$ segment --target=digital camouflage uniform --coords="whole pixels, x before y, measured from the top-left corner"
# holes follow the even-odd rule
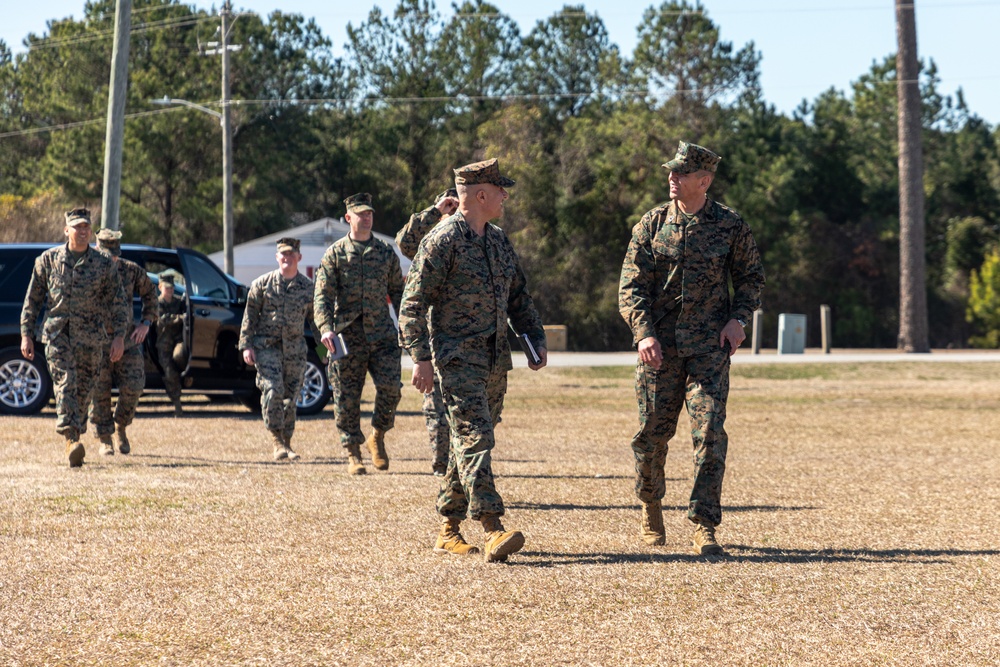
[[[76,261],[67,244],[46,250],[36,260],[24,302],[20,323],[22,336],[33,337],[37,320],[44,306],[48,310],[42,328],[42,342],[46,344],[45,355],[55,394],[57,418],[56,431],[70,440],[76,440],[86,429],[87,412],[97,380],[103,356],[108,353],[111,339],[124,336],[131,317],[131,303],[126,298],[119,275],[110,257],[90,247]]]
[[[749,227],[735,211],[709,199],[694,216],[683,215],[675,201],[664,203],[646,213],[634,228],[622,269],[619,292],[619,311],[632,330],[634,346],[647,337],[655,336],[661,344],[664,359],[659,371],[639,360],[635,376],[640,428],[631,443],[635,459],[637,497],[645,503],[661,501],[665,493],[664,466],[669,441],[675,433],[681,406],[685,405],[690,416],[694,453],[694,481],[688,509],[688,519],[714,527],[721,522],[721,495],[728,441],[724,426],[729,386],[730,351],[719,347],[720,332],[731,318],[746,322],[758,307],[764,277],[761,260]],[[704,167],[687,159],[687,174]],[[676,160],[663,166],[669,168],[684,156],[680,151]],[[729,279],[735,293],[730,300]]]
[[[140,297],[142,304],[140,321],[155,322],[158,317],[156,291],[144,269],[134,262],[119,257],[116,265],[129,308],[129,325],[126,333],[124,354],[119,361],[112,363],[107,355],[103,359],[91,409],[90,419],[96,428],[98,436],[107,436],[115,433],[115,424],[127,427],[133,421],[139,399],[145,386],[145,360],[142,344],[136,343],[130,338],[136,326],[132,322],[131,299],[134,294]],[[119,393],[113,416],[111,408],[111,394],[113,385],[118,387]]]
[[[308,349],[304,334],[306,322],[312,322],[314,283],[300,273],[287,280],[282,277],[280,269],[256,278],[251,285],[244,314],[238,346],[240,350],[253,349],[256,359],[256,383],[261,392],[261,405],[264,422],[269,431],[286,443],[290,442],[295,429],[297,400],[301,390],[306,365]]]
[[[166,392],[177,412],[180,412],[182,388],[181,373],[185,370],[176,363],[174,354],[176,346],[183,343],[184,333],[184,322],[187,311],[186,295],[180,297],[175,293],[173,297],[169,302],[160,297],[158,301],[158,313],[156,346],[158,357],[163,373],[163,381]]]
[[[396,408],[401,398],[401,358],[396,331],[387,302],[388,297],[398,312],[403,282],[398,256],[390,246],[373,235],[368,242],[355,242],[348,234],[328,248],[316,273],[314,305],[315,320],[321,336],[329,332],[343,334],[349,355],[329,364],[328,373],[336,416],[336,424],[343,446],[347,448],[366,442],[360,426],[362,392],[367,372],[371,374],[376,391],[371,423],[374,429],[384,432],[393,428]]]
[[[400,315],[401,341],[415,361],[432,360],[451,424],[451,453],[437,501],[438,512],[447,519],[462,520],[468,515],[477,520],[504,515],[504,504],[495,487],[490,455],[495,444],[494,429],[500,418],[507,385],[507,373],[513,366],[506,332],[508,316],[518,329],[528,334],[536,348],[545,346],[544,329],[526,286],[526,281],[513,247],[501,228],[487,223],[484,236],[478,238],[459,211],[434,227],[421,242],[408,275]]]
[[[431,392],[424,394],[422,408],[429,437],[433,456],[432,468],[436,474],[444,474],[447,468],[450,444],[450,438],[446,407],[441,392],[440,384],[435,373],[434,385]],[[396,243],[402,253],[411,260],[415,257],[420,242],[426,235],[443,217],[442,212],[436,208],[437,204],[412,215],[409,220],[396,236]],[[438,201],[447,196],[457,197],[457,192],[449,190],[438,197]]]

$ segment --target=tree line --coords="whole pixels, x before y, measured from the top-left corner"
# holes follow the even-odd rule
[[[494,156],[517,181],[502,224],[518,249],[544,322],[567,324],[572,349],[626,350],[631,337],[617,310],[618,275],[632,227],[644,212],[668,198],[667,174],[660,168],[682,139],[709,146],[724,157],[709,195],[738,210],[753,228],[767,274],[763,345],[775,346],[779,312],[800,312],[809,315],[808,344],[819,344],[818,306],[831,305],[836,347],[895,347],[899,326],[899,236],[895,56],[876,61],[844,92],[832,88],[785,116],[764,99],[759,83],[760,53],[752,42],[739,46],[722,40],[722,31],[699,2],[670,0],[644,10],[633,54],[624,54],[610,41],[602,20],[582,5],[569,5],[526,31],[487,0],[461,0],[443,14],[431,0],[402,0],[391,14],[374,8],[360,25],[348,24],[342,57],[312,20],[297,14],[243,15],[233,25],[231,43],[243,45],[232,57],[236,243],[321,217],[343,215],[342,198],[362,190],[375,194],[375,230],[391,235],[453,182],[452,167]],[[149,101],[167,96],[210,106],[220,97],[220,60],[201,53],[218,26],[218,17],[172,0],[134,0],[120,223],[128,242],[221,249],[221,137],[217,119],[194,110],[157,107]],[[28,35],[29,49],[16,56],[0,41],[0,219],[5,240],[58,240],[63,207],[100,201],[114,0],[88,0],[81,20],[50,21],[46,35]],[[944,94],[932,59],[921,63],[930,342],[933,347],[1000,344],[1000,150],[1000,133],[967,107],[960,91]]]

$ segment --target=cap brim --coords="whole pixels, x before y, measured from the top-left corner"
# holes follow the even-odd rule
[[[361,205],[357,206],[353,206],[347,210],[350,212],[355,212],[355,213],[367,211],[374,211],[373,207],[366,205]]]
[[[91,221],[86,219],[80,218],[76,218],[66,222],[66,225],[74,227],[83,224],[91,224]]]
[[[288,245],[281,245],[277,246],[278,253],[293,252],[299,252],[295,247]]]
[[[686,174],[693,173],[700,170],[698,168],[694,168],[690,165],[685,164],[685,162],[681,160],[672,160],[663,164],[662,167],[673,172],[675,171],[682,174]]]
[[[501,187],[511,187],[515,185],[516,181],[505,176],[501,176],[495,185],[499,185]]]

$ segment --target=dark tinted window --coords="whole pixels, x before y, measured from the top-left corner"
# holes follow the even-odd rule
[[[21,250],[5,249],[0,251],[0,300],[7,302],[23,302],[31,276],[35,258],[40,254],[42,250]]]

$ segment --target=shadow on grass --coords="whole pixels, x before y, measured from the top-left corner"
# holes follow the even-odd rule
[[[880,550],[834,549],[809,550],[754,547],[743,545],[725,545],[727,552],[724,556],[699,556],[692,553],[672,553],[658,550],[645,553],[565,553],[541,551],[523,551],[519,555],[533,559],[528,561],[518,560],[510,561],[507,565],[537,568],[555,567],[569,565],[592,565],[681,563],[688,562],[721,563],[784,563],[791,564],[832,563],[900,563],[927,564],[944,563],[953,558],[1000,555],[1000,550],[991,549],[977,550],[945,549],[890,549]]]
[[[641,504],[599,505],[580,505],[569,503],[508,503],[507,507],[511,509],[532,510],[555,510],[559,511],[572,510],[633,510],[637,512],[641,510]],[[749,506],[723,506],[723,512],[784,512],[818,510],[822,508],[813,506],[786,506],[764,505],[751,505]],[[687,512],[687,506],[663,506],[663,511]]]
[[[540,479],[577,479],[600,480],[634,480],[634,476],[628,475],[598,475],[576,474],[527,474],[505,473],[497,476],[503,478]],[[669,478],[669,481],[677,481],[673,478]],[[502,463],[510,462],[505,459]]]

